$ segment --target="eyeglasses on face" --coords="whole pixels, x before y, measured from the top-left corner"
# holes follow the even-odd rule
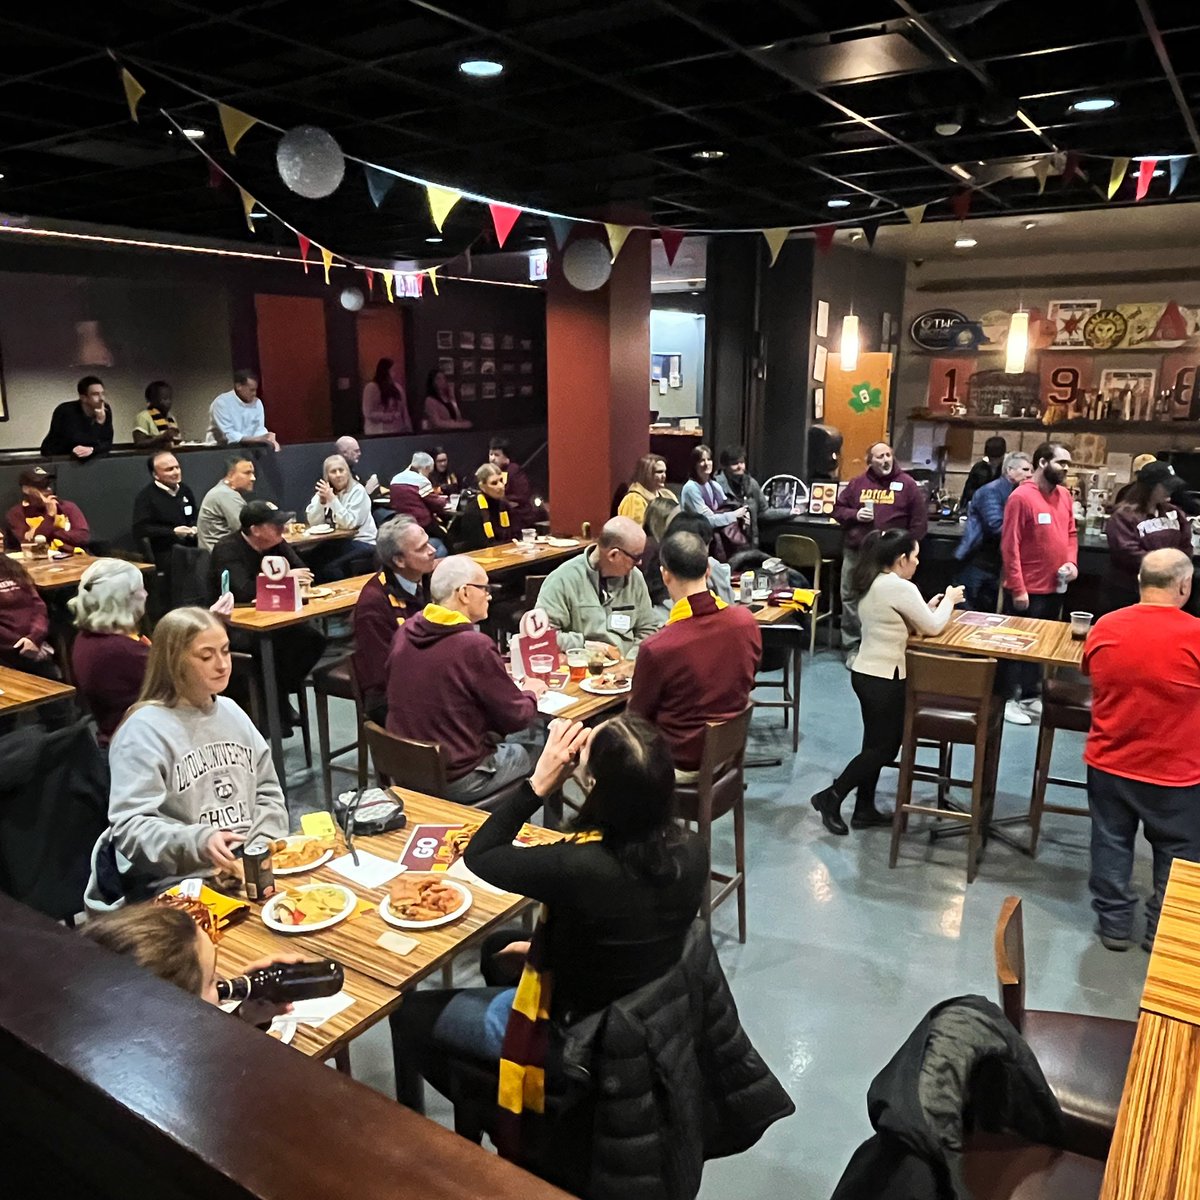
[[[634,566],[641,566],[643,559],[643,555],[634,555],[623,548],[619,546],[612,547],[626,557],[630,559]]]
[[[489,595],[498,590],[496,585],[488,584],[468,583],[461,586],[469,588],[475,588],[488,593]]]

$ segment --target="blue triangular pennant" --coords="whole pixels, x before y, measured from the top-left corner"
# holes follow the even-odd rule
[[[375,207],[379,208],[388,193],[397,181],[397,176],[370,165],[364,165],[364,172],[370,197]]]
[[[1169,194],[1173,194],[1182,178],[1185,169],[1187,164],[1187,157],[1179,156],[1170,158],[1169,169]]]
[[[547,217],[550,226],[556,247],[561,251],[574,223],[570,219],[558,217]]]

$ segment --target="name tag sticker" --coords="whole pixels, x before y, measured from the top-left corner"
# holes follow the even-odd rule
[[[1052,522],[1051,514],[1043,512],[1038,514],[1037,520],[1039,525],[1050,525]]]
[[[893,481],[890,485],[891,492],[900,492],[903,488],[903,483],[900,481]]]
[[[617,613],[615,612],[610,614],[609,621],[609,629],[614,632],[621,633],[628,633],[632,625],[632,620],[630,615],[626,613]]]

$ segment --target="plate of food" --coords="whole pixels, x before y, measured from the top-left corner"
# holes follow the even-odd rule
[[[318,586],[303,588],[301,594],[304,600],[327,598],[334,594],[332,588]]]
[[[598,675],[586,677],[580,684],[581,689],[589,693],[597,695],[614,695],[631,691],[632,681],[612,671],[605,671]]]
[[[472,905],[472,894],[465,885],[448,879],[443,875],[416,875],[409,873],[396,879],[391,883],[389,896],[380,903],[379,912],[384,921],[401,929],[416,930],[430,929],[445,925],[464,915]]]
[[[329,534],[334,532],[334,527],[326,523],[311,525],[306,528],[304,532],[305,536],[315,536]]]
[[[546,544],[553,547],[560,548],[568,548],[580,545],[579,539],[550,536],[546,538]]]
[[[318,838],[301,835],[295,835],[286,838],[275,840],[272,844],[273,871],[276,876],[286,876],[312,870],[328,861],[333,856],[333,847],[326,841]]]
[[[262,920],[269,928],[278,932],[315,932],[335,925],[353,913],[356,905],[356,897],[349,889],[337,884],[312,884],[295,887],[287,887],[267,901],[262,910]]]

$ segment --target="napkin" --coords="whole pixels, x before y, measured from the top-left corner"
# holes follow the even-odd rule
[[[295,1002],[290,1016],[300,1023],[316,1028],[320,1026],[351,1006],[356,1002],[356,998],[349,994],[344,989],[331,996],[316,998]]]
[[[444,873],[448,876],[459,880],[474,888],[478,888],[496,895],[506,894],[503,890],[481,879],[466,867],[464,860],[460,858],[453,863]]]
[[[327,864],[330,869],[342,875],[350,881],[368,889],[382,886],[407,868],[398,861],[386,859],[368,852],[358,851],[359,864],[355,866],[352,855],[346,855],[334,859]]]
[[[537,705],[538,711],[544,714],[553,716],[558,714],[578,703],[579,698],[565,693],[547,691],[538,700]]]

